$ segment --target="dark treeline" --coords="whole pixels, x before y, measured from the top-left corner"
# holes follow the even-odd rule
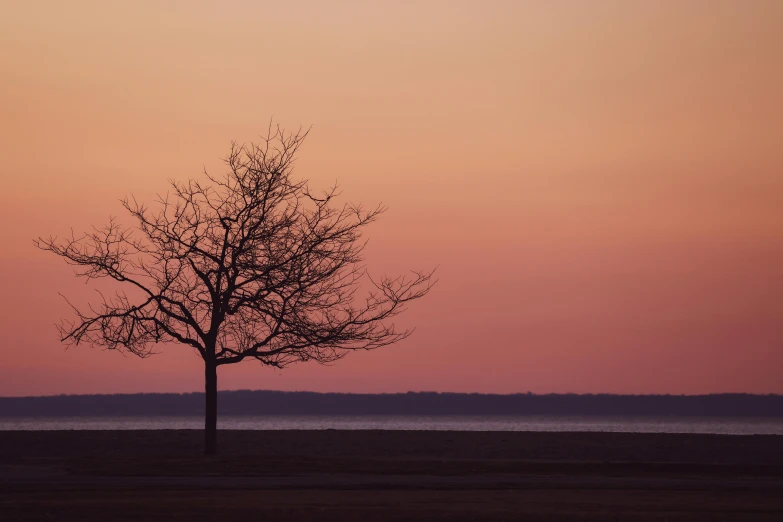
[[[672,395],[547,394],[517,394],[505,395],[425,392],[392,394],[356,394],[266,391],[224,391],[219,393],[219,410],[222,415],[519,415],[724,416],[765,417],[783,417],[783,395],[719,394],[694,396]],[[85,416],[148,416],[157,415],[176,416],[203,415],[204,393],[166,394],[144,394],[92,395],[68,395],[37,397],[0,397],[0,417]]]

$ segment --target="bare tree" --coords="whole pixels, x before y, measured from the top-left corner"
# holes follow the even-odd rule
[[[112,217],[107,225],[80,236],[38,238],[35,246],[54,253],[77,267],[77,276],[93,279],[106,278],[116,281],[123,290],[100,295],[99,302],[82,311],[75,306],[76,319],[58,324],[61,341],[71,344],[87,343],[146,357],[152,354],[157,343],[175,342],[192,347],[203,358],[205,369],[205,454],[217,452],[217,366],[253,359],[279,369],[293,362],[313,360],[323,364],[336,361],[352,350],[378,348],[405,339],[412,331],[396,329],[388,320],[404,310],[406,303],[426,295],[433,283],[433,272],[413,272],[409,277],[370,279],[364,268],[362,230],[386,210],[381,206],[368,210],[351,204],[335,205],[336,187],[315,195],[306,182],[292,179],[292,165],[307,132],[288,133],[272,126],[267,136],[256,144],[232,145],[225,175],[218,177],[205,173],[206,181],[171,182],[170,193],[157,199],[154,211],[130,197],[121,201],[134,220],[134,226],[122,226]],[[371,284],[365,296],[356,296],[364,279]]]

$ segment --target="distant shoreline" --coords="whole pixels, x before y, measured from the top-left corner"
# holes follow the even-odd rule
[[[485,394],[418,392],[382,394],[364,394],[238,390],[219,392],[219,414],[224,415],[425,415],[429,416],[490,415],[540,415],[730,417],[783,418],[783,395],[727,394],[690,395],[539,394]],[[0,397],[0,418],[24,417],[187,416],[203,414],[204,393],[150,393],[134,394],[66,395],[32,397]]]

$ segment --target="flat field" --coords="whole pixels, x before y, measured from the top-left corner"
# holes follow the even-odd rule
[[[206,458],[200,454],[202,435],[199,431],[76,431],[0,432],[0,519],[5,520],[307,520],[330,521],[439,520],[624,521],[783,520],[783,437],[651,434],[381,431],[224,431],[219,434],[220,456]]]

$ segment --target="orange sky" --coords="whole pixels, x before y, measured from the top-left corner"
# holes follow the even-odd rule
[[[0,254],[0,395],[199,390],[202,386],[201,362],[190,350],[173,346],[147,361],[84,347],[63,351],[52,324],[69,313],[58,292],[85,303],[91,292],[60,259],[33,249],[32,237],[84,229],[122,211],[117,199],[131,192],[144,199],[165,188],[165,179],[197,176],[204,166],[216,173],[231,140],[253,140],[273,117],[285,126],[314,125],[296,169],[316,187],[339,181],[348,200],[388,204],[391,209],[370,231],[369,265],[375,273],[439,266],[440,283],[429,297],[413,306],[402,322],[419,326],[415,336],[400,345],[352,356],[330,368],[305,363],[279,372],[250,362],[220,369],[220,387],[332,391],[618,392],[623,393],[783,392],[783,31],[783,1],[524,1],[312,2],[3,2],[0,7],[0,214],[3,227]]]

